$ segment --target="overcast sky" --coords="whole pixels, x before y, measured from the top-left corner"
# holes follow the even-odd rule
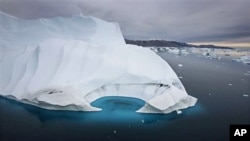
[[[0,0],[0,10],[11,15],[21,18],[27,19],[46,18],[58,16],[70,16],[80,13],[101,18],[108,21],[117,22],[120,24],[123,35],[127,38],[132,39],[161,39],[181,41],[185,42],[208,43],[212,43],[225,44],[235,46],[250,46],[250,0]]]

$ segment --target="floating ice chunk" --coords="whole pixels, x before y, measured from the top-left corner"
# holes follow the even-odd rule
[[[179,56],[185,56],[189,54],[189,51],[187,49],[181,48],[172,47],[168,48],[164,48],[168,50],[166,51],[172,54],[175,54]]]
[[[183,64],[178,64],[179,67],[183,67]]]
[[[182,114],[182,111],[180,110],[175,111],[178,113],[176,114]]]
[[[250,75],[250,71],[246,71],[248,72],[244,73],[244,75]]]
[[[159,51],[163,52],[167,50],[166,49],[165,47],[159,47]]]
[[[244,97],[248,97],[250,95],[246,94],[243,94]]]
[[[175,55],[179,54],[180,50],[177,48],[171,48],[167,51],[172,54],[177,54]]]
[[[232,84],[230,83],[227,85],[232,86]]]
[[[151,50],[155,52],[158,52],[157,48],[153,47],[150,47]]]
[[[241,57],[237,59],[233,59],[233,61],[242,62],[242,63],[250,65],[250,56],[246,55],[245,56],[241,56]]]

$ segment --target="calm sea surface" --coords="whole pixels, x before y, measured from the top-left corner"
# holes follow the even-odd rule
[[[134,112],[144,105],[144,101],[135,98],[113,97],[108,97],[100,98],[91,104],[104,110],[100,112],[80,112],[54,111],[46,110],[20,103],[0,97],[0,140],[3,141],[104,141],[108,140],[113,141],[132,141],[136,140],[141,141],[229,141],[229,124],[250,124],[250,96],[250,65],[245,64],[231,60],[230,55],[221,59],[211,59],[191,54],[184,55],[172,54],[164,52],[157,53],[170,64],[180,78],[188,93],[193,96],[198,98],[197,106],[182,110],[182,115],[175,112],[166,115],[158,114],[142,114]]]

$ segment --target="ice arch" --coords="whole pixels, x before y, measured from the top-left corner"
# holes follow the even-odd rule
[[[138,112],[151,113],[167,113],[192,106],[196,103],[196,98],[188,95],[185,90],[181,82],[167,62],[162,59],[149,49],[131,45],[126,45],[119,28],[118,24],[109,23],[96,18],[79,15],[70,18],[60,17],[50,19],[22,20],[5,14],[0,12],[0,75],[0,94],[6,97],[47,109],[58,110],[93,111],[101,110],[89,104],[99,98],[105,96],[122,96],[139,98],[146,102],[145,106],[141,108]]]
[[[118,113],[118,114],[121,113],[135,112],[141,108],[145,105],[145,101],[142,100],[134,97],[130,97],[116,96],[106,96],[98,99],[91,103],[92,106],[100,108],[105,112],[114,112],[118,111]],[[113,113],[116,114],[117,114],[117,113]]]
[[[124,85],[116,84],[112,85],[104,86],[93,92],[85,96],[86,102],[91,103],[96,100],[102,97],[109,96],[131,97],[137,98],[142,100],[145,101],[145,105],[140,109],[136,112],[149,113],[168,113],[177,110],[186,108],[190,106],[193,106],[193,102],[195,102],[195,101],[192,97],[186,98],[185,93],[182,94],[184,95],[176,95],[176,93],[183,93],[175,87],[171,88],[167,85],[157,84],[152,84],[154,83],[150,84],[130,84]]]

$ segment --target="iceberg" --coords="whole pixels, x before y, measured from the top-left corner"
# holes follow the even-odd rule
[[[245,55],[243,56],[242,56],[237,59],[233,59],[234,61],[241,62],[247,65],[250,65],[250,55]]]
[[[14,17],[0,11],[0,95],[11,99],[43,108],[53,110],[94,111],[99,111],[100,109],[92,106],[91,103],[97,99],[106,96],[116,96],[133,97],[141,99],[145,101],[145,105],[136,112],[149,113],[168,113],[189,107],[195,105],[197,99],[187,94],[186,90],[177,76],[168,63],[161,58],[156,54],[152,50],[138,46],[125,44],[123,36],[117,23],[110,23],[97,18],[80,15],[69,17],[58,17],[47,19],[25,20]]]

